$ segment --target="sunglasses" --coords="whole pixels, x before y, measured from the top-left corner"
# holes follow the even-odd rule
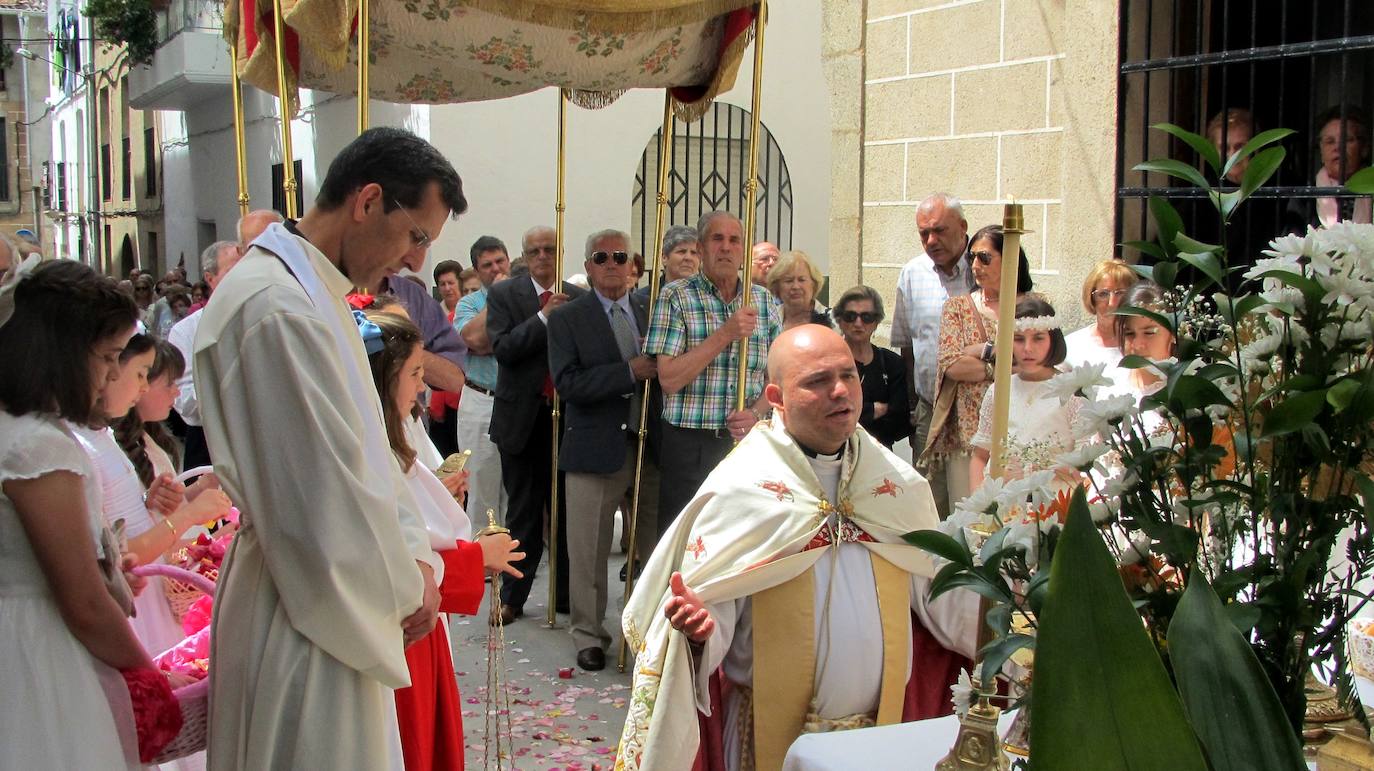
[[[970,252],[970,257],[979,263],[985,266],[990,265],[993,259],[998,255],[985,251]]]
[[[613,259],[617,265],[624,265],[628,262],[630,258],[627,252],[623,251],[605,252],[607,251],[597,251],[592,254],[592,262],[598,265],[604,265],[608,259]]]
[[[864,324],[871,324],[876,323],[881,320],[882,316],[876,312],[868,312],[844,311],[837,314],[838,317],[842,322],[851,323],[861,319]]]

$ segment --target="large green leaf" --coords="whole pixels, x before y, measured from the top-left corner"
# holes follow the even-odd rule
[[[1092,526],[1083,489],[1076,490],[1055,555],[1037,637],[1031,727],[1031,755],[1037,768],[1142,771],[1202,771],[1207,768],[1198,742],[1187,722],[1181,702],[1123,586],[1113,560],[1097,530]]]
[[[1326,405],[1326,389],[1293,394],[1272,408],[1263,419],[1261,439],[1285,434],[1300,430],[1317,418]]]
[[[1251,194],[1265,183],[1277,170],[1287,154],[1283,147],[1270,147],[1256,154],[1247,167],[1243,177],[1240,192],[1240,200],[1248,198]],[[1225,212],[1228,217],[1230,212]]]
[[[1352,175],[1346,182],[1346,187],[1353,192],[1364,194],[1374,194],[1374,167],[1370,167],[1359,171]]]
[[[1248,157],[1264,146],[1280,140],[1295,133],[1293,129],[1280,128],[1267,130],[1255,136],[1239,151],[1230,157],[1225,164],[1221,173],[1223,177],[1228,173],[1235,164]]]
[[[1171,259],[1177,252],[1175,241],[1183,227],[1182,218],[1170,201],[1158,196],[1153,196],[1148,199],[1148,206],[1155,222],[1160,244]]]
[[[1180,694],[1191,725],[1201,741],[1214,771],[1285,771],[1304,768],[1303,752],[1276,694],[1253,651],[1202,574],[1195,572],[1177,607],[1168,630],[1170,657]]]
[[[1166,132],[1180,139],[1192,147],[1214,172],[1218,172],[1222,165],[1222,157],[1210,139],[1204,136],[1190,132],[1178,126],[1167,123],[1152,124],[1152,128]]]
[[[1133,171],[1148,172],[1158,172],[1190,182],[1194,185],[1205,190],[1210,190],[1211,186],[1203,175],[1196,168],[1181,161],[1170,159],[1142,162],[1133,167]]]

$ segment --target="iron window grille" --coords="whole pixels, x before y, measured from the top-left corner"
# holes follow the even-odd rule
[[[1234,218],[1226,239],[1232,265],[1253,262],[1273,236],[1306,229],[1301,215],[1314,209],[1316,198],[1355,199],[1338,186],[1318,186],[1315,180],[1320,161],[1318,115],[1334,109],[1343,140],[1355,129],[1350,119],[1361,120],[1368,149],[1374,101],[1374,4],[1364,0],[1123,0],[1120,7],[1116,232],[1118,243],[1155,237],[1147,200],[1158,195],[1177,207],[1189,234],[1215,244],[1220,237],[1215,211],[1202,192],[1161,174],[1132,171],[1137,162],[1165,157],[1197,161],[1194,152],[1183,143],[1148,126],[1165,121],[1206,136],[1208,123],[1226,110],[1245,109],[1252,114],[1253,133],[1274,128],[1290,128],[1298,132],[1282,142],[1289,154],[1266,188],[1257,191]],[[1240,129],[1221,119],[1219,137],[1224,148]],[[1354,169],[1339,165],[1341,178],[1370,163],[1367,156]],[[1128,250],[1122,255],[1131,260],[1140,256]]]

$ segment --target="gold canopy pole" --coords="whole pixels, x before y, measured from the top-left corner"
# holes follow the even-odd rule
[[[369,126],[370,76],[370,19],[369,8],[370,0],[359,0],[358,25],[358,134],[364,133]]]
[[[1013,200],[1004,207],[1003,242],[995,349],[993,422],[991,436],[989,477],[997,478],[1004,476],[1006,435],[1009,416],[1011,368],[1015,327],[1015,311],[1021,235],[1025,233],[1022,206]],[[983,696],[978,697],[962,719],[959,733],[949,754],[936,765],[936,771],[1006,770],[1009,766],[997,733],[1000,709]],[[986,622],[991,603],[983,597],[979,603],[976,650],[980,651],[991,641],[992,633]],[[974,678],[980,692],[988,690],[979,675],[979,668],[975,665]]]
[[[754,26],[755,30],[751,106],[751,126],[748,167],[748,176],[745,182],[746,199],[744,217],[745,254],[743,262],[742,307],[750,307],[752,303],[752,266],[751,249],[754,242],[757,160],[761,123],[761,83],[767,7],[767,0],[760,0]],[[736,411],[745,410],[747,405],[748,361],[749,337],[744,337],[739,343],[738,371],[736,397]]]
[[[1004,476],[1006,434],[1009,415],[1011,366],[1012,364],[1016,297],[1021,235],[1025,233],[1022,206],[1013,200],[1004,209],[1004,238],[1002,256],[997,334],[995,346],[994,387],[994,403],[989,470],[991,477],[998,478]]]
[[[549,505],[550,519],[549,538],[548,599],[546,619],[547,626],[552,627],[556,626],[558,530],[559,519],[558,502],[559,485],[558,480],[559,432],[561,412],[560,399],[556,389],[552,398],[551,487]],[[562,292],[565,233],[564,223],[566,164],[566,121],[569,92],[565,89],[560,89],[558,114],[555,225],[556,236],[554,292]]]
[[[660,272],[668,195],[667,189],[672,162],[674,123],[671,91],[665,91],[664,108],[659,160],[658,190],[656,200],[656,223],[653,264],[650,274],[648,318],[652,320],[661,284]],[[643,383],[638,430],[638,438],[633,489],[628,526],[628,556],[623,605],[627,605],[635,584],[639,508],[652,383],[651,379]],[[627,660],[627,642],[622,635],[617,664],[619,672],[625,672]]]
[[[248,187],[245,135],[245,121],[243,108],[241,80],[239,70],[238,39],[231,44],[232,90],[237,183],[238,189],[237,200],[241,217],[247,215],[250,210],[250,199]]]
[[[282,6],[283,0],[274,0],[274,48],[279,98],[280,120],[283,158],[283,190],[285,205],[285,216],[289,219],[298,219],[295,194],[297,187],[294,171],[294,155],[291,142],[292,99],[287,87],[286,66],[283,37],[285,29]]]

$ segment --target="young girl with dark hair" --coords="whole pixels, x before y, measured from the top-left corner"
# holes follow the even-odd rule
[[[79,263],[64,260],[45,263],[29,272],[22,267],[0,291],[0,359],[12,365],[0,370],[0,650],[5,651],[6,665],[0,668],[0,767],[44,770],[138,768],[139,750],[129,696],[119,675],[156,690],[140,703],[155,702],[157,714],[178,713],[174,696],[126,621],[130,589],[122,572],[117,543],[101,519],[97,473],[68,424],[86,424],[97,414],[100,391],[114,369],[137,320],[138,308],[113,282]],[[144,747],[149,756],[173,737],[164,736],[157,747]]]
[[[201,522],[228,514],[228,498],[219,490],[208,490],[189,503],[185,499],[185,490],[168,472],[151,478],[147,485],[109,425],[125,419],[149,390],[148,372],[154,365],[158,350],[157,339],[147,335],[135,335],[120,355],[115,375],[101,391],[100,404],[102,413],[89,425],[76,427],[77,434],[95,466],[102,493],[102,513],[111,528],[122,528],[127,540],[124,552],[134,555],[141,565],[161,561],[163,555],[177,545],[187,529]],[[179,643],[184,636],[180,623],[171,610],[160,578],[152,578],[134,605],[137,611],[130,623],[149,651],[157,654]]]
[[[1065,484],[1075,483],[1077,476],[1073,469],[1057,466],[1056,457],[1075,448],[1073,422],[1084,400],[1077,396],[1065,404],[1048,392],[1047,382],[1056,374],[1066,355],[1065,340],[1053,307],[1039,296],[1026,295],[1016,302],[1010,401],[1006,438],[1004,479],[1020,478],[1037,471],[1054,469]],[[971,441],[970,480],[974,488],[982,484],[990,459],[993,410],[996,385],[987,388],[980,408],[978,429]]]
[[[440,613],[476,614],[484,592],[484,571],[498,571],[521,577],[512,564],[524,557],[508,534],[490,535],[473,541],[471,521],[454,496],[461,496],[465,484],[452,493],[418,457],[414,442],[429,442],[424,430],[411,431],[412,417],[418,408],[417,399],[424,389],[420,331],[405,317],[386,312],[356,313],[374,381],[381,402],[388,441],[423,516],[433,549],[442,559],[442,569],[434,572],[441,594]],[[404,762],[407,771],[453,770],[463,768],[464,748],[462,737],[461,711],[445,625],[442,620],[433,631],[406,650],[412,686],[394,692]]]

